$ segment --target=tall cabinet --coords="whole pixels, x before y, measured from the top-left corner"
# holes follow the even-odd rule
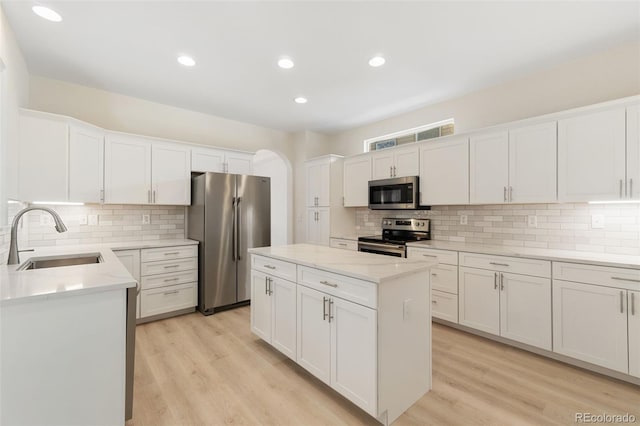
[[[306,239],[308,243],[329,246],[331,235],[336,236],[354,232],[355,224],[355,212],[344,208],[343,189],[343,157],[335,155],[327,155],[309,160],[305,163],[306,173],[306,180],[305,184],[306,192]]]

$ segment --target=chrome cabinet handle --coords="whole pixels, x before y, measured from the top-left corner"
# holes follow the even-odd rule
[[[163,267],[165,268],[163,269],[175,268],[179,267],[179,265],[168,265]]]
[[[497,289],[498,285],[497,281],[498,279],[498,273],[496,273],[498,272],[494,273],[494,290]]]
[[[335,318],[334,317],[332,314],[332,310],[331,308],[334,303],[332,299],[329,298],[328,300],[329,302],[329,311],[328,322],[331,323],[331,320]]]
[[[171,278],[165,279],[162,281],[167,282],[177,281],[181,278],[176,277],[175,278]]]
[[[101,202],[104,202],[104,190],[100,190],[100,198]]]
[[[620,183],[619,188],[620,198],[623,198],[623,179],[620,179]]]
[[[634,316],[635,316],[635,293],[631,292],[631,315]]]
[[[393,168],[394,167],[390,166],[390,177],[393,177]]]
[[[633,196],[633,181],[631,177],[629,180],[629,198],[632,198]]]
[[[171,255],[177,255],[180,253],[178,252],[167,252],[163,254],[166,256]]]
[[[328,298],[323,296],[323,321],[327,319],[328,315],[326,311],[326,303],[329,299]]]
[[[319,282],[321,283],[321,284],[329,286],[335,288],[339,287],[338,286],[337,284],[329,282],[325,280]]]
[[[623,305],[624,291],[620,291],[620,313],[622,313],[625,311],[623,310],[624,306]]]
[[[237,232],[237,253],[236,255],[238,260],[242,260],[242,247],[241,245],[242,241],[240,237],[242,230],[242,209],[241,205],[242,197],[237,197],[237,206],[238,210],[237,217],[237,228],[236,226]]]
[[[236,197],[232,197],[232,260],[236,262],[237,246],[237,212]]]
[[[504,276],[501,272],[500,274],[500,287],[501,291],[504,291]]]
[[[271,295],[273,294],[272,286],[273,280],[271,277],[268,277],[268,294]]]
[[[432,271],[431,276],[436,277],[437,275],[438,274],[433,272]]]
[[[153,202],[155,205],[156,201],[156,190],[153,190]]]
[[[432,300],[431,304],[432,303],[433,304],[437,304],[437,301],[436,300]]]
[[[625,281],[631,282],[635,282],[640,283],[640,279],[634,279],[619,277],[611,277],[612,280]]]
[[[338,243],[339,246],[347,246],[347,244],[345,243]]]
[[[509,201],[512,202],[513,200],[513,187],[511,186],[509,186]]]
[[[397,166],[393,166],[393,176],[395,177],[397,176],[396,167]]]
[[[168,291],[163,293],[164,295],[168,295],[175,294],[179,293],[179,290],[171,290],[173,291]]]
[[[437,258],[437,255],[422,254],[423,257]]]
[[[275,266],[269,265],[263,265],[265,268],[275,270],[276,268]]]
[[[268,295],[268,277],[265,276],[265,295]]]
[[[501,266],[508,267],[509,265],[509,264],[493,262],[489,262],[490,265]]]
[[[507,200],[507,188],[505,185],[503,188],[503,201],[506,202]]]

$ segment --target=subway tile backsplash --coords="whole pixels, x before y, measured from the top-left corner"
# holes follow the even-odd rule
[[[383,217],[419,217],[431,219],[432,239],[437,240],[511,246],[559,249],[633,255],[640,255],[640,204],[597,204],[573,203],[571,204],[543,204],[460,206],[434,206],[431,210],[419,211],[378,211],[360,207],[356,211],[356,231],[357,235],[376,234],[381,233],[381,221]],[[602,216],[604,223],[602,229],[592,227],[592,216]],[[529,226],[528,221],[529,216],[535,216],[537,226]],[[460,225],[462,215],[467,215],[467,225]]]

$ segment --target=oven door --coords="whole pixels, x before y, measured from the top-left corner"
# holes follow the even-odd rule
[[[358,242],[358,251],[391,256],[400,257],[406,257],[406,251],[404,245],[389,244],[382,243],[362,242]]]
[[[404,178],[398,178],[369,181],[369,195],[368,197],[370,209],[417,209],[417,196],[418,184],[417,177],[406,177]]]

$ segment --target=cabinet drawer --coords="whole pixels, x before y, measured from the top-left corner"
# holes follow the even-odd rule
[[[306,286],[371,308],[377,309],[377,286],[373,283],[329,272],[307,267],[301,266],[298,269],[298,284]]]
[[[176,272],[192,270],[197,270],[197,258],[189,258],[187,259],[170,260],[144,263],[141,264],[141,275],[144,276],[153,275]]]
[[[252,255],[252,268],[270,275],[277,276],[292,281],[296,282],[296,264],[291,263],[267,257],[256,255]]]
[[[142,277],[141,282],[141,287],[143,290],[180,284],[195,282],[197,281],[197,270],[193,269],[185,272],[169,273]]]
[[[452,265],[458,265],[458,252],[454,251],[421,248],[415,247],[407,247],[407,257],[415,259],[424,258],[430,260],[436,260],[438,263]]]
[[[357,251],[358,247],[357,241],[351,240],[341,239],[331,238],[330,241],[330,246],[334,248],[346,249],[349,250]]]
[[[551,275],[551,261],[510,257],[502,256],[495,256],[461,252],[460,255],[460,266],[470,267],[490,270],[495,271],[515,273],[549,278]]]
[[[458,296],[456,295],[436,290],[432,290],[432,317],[438,318],[456,323],[458,323]]]
[[[197,245],[190,245],[188,246],[179,246],[148,249],[143,249],[141,252],[141,262],[149,262],[156,261],[177,259],[193,257],[197,257]]]
[[[197,305],[197,283],[191,283],[164,287],[160,288],[145,290],[141,290],[141,317],[143,318],[164,313],[170,312],[193,307]]]
[[[430,273],[431,286],[432,290],[438,290],[454,294],[458,294],[458,267],[456,266],[444,264],[439,264],[435,267],[431,268]]]
[[[553,262],[553,279],[600,285],[637,291],[640,290],[640,269],[631,269],[579,264],[559,262]]]

